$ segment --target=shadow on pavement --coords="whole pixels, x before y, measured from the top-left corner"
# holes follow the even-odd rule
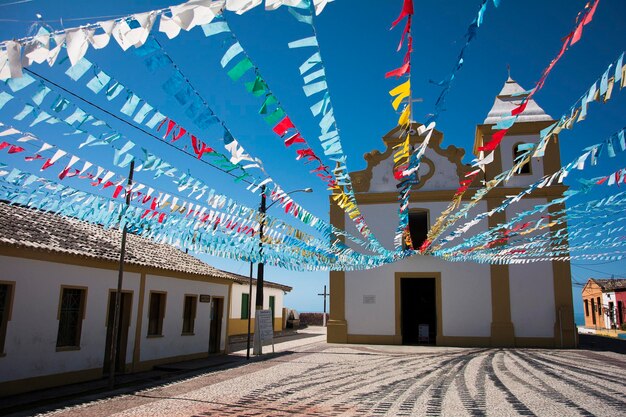
[[[42,390],[0,398],[0,415],[26,416],[53,411],[60,408],[74,406],[113,397],[120,395],[138,395],[141,391],[162,385],[180,382],[190,378],[214,372],[237,368],[245,365],[288,356],[294,353],[290,351],[269,353],[259,357],[251,357],[248,361],[244,356],[234,355],[216,355],[203,359],[162,366],[151,371],[117,376],[117,384],[112,390],[107,387],[108,381],[106,377],[102,379]]]
[[[609,351],[622,354],[626,354],[626,341],[620,339],[602,336],[587,334],[579,334],[579,349],[602,351]]]

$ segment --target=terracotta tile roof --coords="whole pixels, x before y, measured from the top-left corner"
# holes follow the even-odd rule
[[[626,290],[626,278],[604,279],[600,279],[592,278],[592,280],[598,284],[602,289],[604,291]]]
[[[0,201],[0,245],[22,248],[27,248],[40,251],[108,261],[118,261],[122,234],[120,230],[105,229],[101,226],[49,212],[13,205]],[[240,283],[247,283],[249,278],[215,268],[195,257],[169,245],[156,243],[146,238],[128,233],[127,238],[125,260],[125,264],[155,268],[168,271],[226,279]],[[290,291],[291,287],[271,282],[265,281],[266,286]]]

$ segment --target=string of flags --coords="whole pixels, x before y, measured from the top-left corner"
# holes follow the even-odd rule
[[[492,180],[487,182],[484,188],[477,191],[470,201],[446,221],[445,226],[440,226],[439,235],[458,220],[466,216],[469,210],[476,206],[481,199],[492,189],[511,178],[525,164],[529,162],[532,157],[543,157],[545,150],[550,139],[556,140],[559,133],[564,129],[572,129],[575,123],[584,120],[587,113],[589,104],[594,101],[607,102],[612,96],[614,83],[619,83],[621,90],[626,84],[626,64],[624,60],[624,53],[622,53],[615,63],[611,63],[601,77],[594,82],[591,86],[559,120],[541,131],[538,142],[534,144],[528,144],[528,148],[520,155],[511,168],[500,173]],[[449,242],[459,235],[451,235],[445,243]],[[494,214],[492,209],[487,215]],[[465,231],[474,225],[468,226]],[[482,213],[481,218],[486,215]],[[443,212],[442,217],[447,213]]]
[[[39,171],[45,171],[54,166],[55,176],[60,180],[74,177],[85,181],[94,187],[104,190],[109,189],[113,199],[124,199],[130,192],[130,201],[141,205],[145,210],[143,217],[155,218],[161,223],[166,216],[181,214],[188,218],[199,217],[209,226],[216,226],[221,223],[227,224],[230,230],[255,236],[259,228],[257,211],[238,205],[223,195],[218,194],[211,190],[205,200],[202,196],[193,196],[193,191],[188,197],[196,197],[191,200],[180,195],[170,194],[151,187],[135,180],[130,190],[125,186],[127,178],[68,152],[63,149],[40,140],[36,136],[22,132],[12,127],[0,131],[0,151],[6,149],[8,154],[16,156],[26,151],[25,146],[34,147],[30,155],[24,158],[25,162],[45,161]],[[316,245],[317,250],[324,251],[332,250],[326,243],[281,221],[270,216],[265,218],[266,226],[265,236],[280,242],[283,238],[299,240],[308,245]],[[135,168],[136,172],[145,171],[147,163],[143,162]],[[14,142],[10,142],[10,137],[18,137]],[[82,169],[75,168],[81,161]]]
[[[566,36],[558,54],[543,71],[539,80],[533,89],[524,93],[525,97],[520,105],[512,110],[510,117],[504,118],[492,128],[498,131],[493,134],[490,143],[478,148],[481,153],[479,158],[475,160],[473,165],[476,169],[466,174],[449,205],[437,219],[429,231],[427,238],[420,249],[420,253],[429,253],[429,246],[446,230],[460,218],[492,189],[506,179],[510,178],[526,161],[521,159],[512,169],[508,170],[506,175],[500,175],[495,179],[487,183],[484,188],[477,190],[469,203],[455,215],[451,216],[455,209],[459,206],[463,196],[485,166],[493,161],[494,152],[506,134],[526,108],[529,101],[537,91],[543,87],[549,74],[571,45],[581,39],[583,27],[591,22],[599,1],[595,0],[594,5],[587,4],[584,9],[578,16],[575,29]],[[544,150],[547,143],[544,139],[544,135],[549,138],[545,130],[541,132],[541,140]],[[490,155],[482,156],[483,151],[490,151]],[[532,156],[536,157],[540,155],[536,153]]]
[[[552,174],[545,175],[516,195],[508,197],[497,207],[485,213],[481,213],[464,225],[458,228],[433,248],[435,255],[444,257],[465,255],[486,249],[505,242],[517,235],[522,236],[560,224],[569,223],[570,237],[574,236],[581,231],[581,224],[573,224],[571,220],[576,220],[576,208],[570,208],[550,213],[549,220],[545,216],[536,221],[528,219],[546,212],[551,209],[560,207],[568,200],[582,193],[587,195],[593,186],[604,184],[611,185],[623,183],[626,179],[624,170],[621,169],[607,176],[590,180],[579,179],[583,186],[580,190],[568,189],[563,192],[563,197],[555,199],[520,213],[507,222],[491,228],[487,231],[465,238],[463,242],[453,247],[440,248],[445,244],[462,235],[471,227],[495,213],[504,211],[510,205],[521,200],[526,196],[531,196],[533,192],[539,189],[562,183],[569,173],[575,170],[582,171],[588,167],[597,165],[599,156],[604,153],[610,158],[614,158],[620,153],[626,151],[626,130],[622,129],[603,141],[584,149],[583,153]],[[583,219],[587,219],[591,216],[595,221],[599,215],[606,212],[605,200],[578,205],[588,208],[581,215]],[[602,211],[591,214],[590,210],[603,205]],[[601,226],[611,226],[612,222],[602,221]],[[508,253],[513,257],[520,252]],[[612,202],[615,197],[610,197],[607,201]],[[593,224],[594,229],[598,231],[598,225]]]
[[[158,31],[163,33],[170,39],[176,38],[182,30],[188,31],[200,25],[203,29],[225,10],[241,14],[245,13],[261,4],[262,0],[192,0],[177,5],[77,27],[59,30],[50,34],[41,31],[32,36],[0,43],[0,80],[22,77],[22,69],[35,63],[40,64],[46,62],[52,67],[63,47],[67,50],[72,65],[76,65],[86,53],[90,46],[95,49],[101,49],[110,44],[111,36],[124,52],[132,47],[141,47],[147,40],[150,33],[158,22]],[[266,10],[274,10],[282,5],[291,6],[296,2],[292,0],[266,0]],[[321,13],[330,0],[314,0],[316,14]]]
[[[347,158],[342,149],[325,78],[325,73],[317,40],[314,36],[289,43],[290,48],[315,47],[319,50],[311,56],[300,68],[301,74],[305,74],[305,82],[310,82],[303,88],[307,96],[324,93],[324,98],[311,108],[315,116],[322,114],[319,124],[321,131],[320,139],[324,154],[336,165],[333,169],[324,163],[304,137],[262,76],[260,70],[253,62],[235,35],[225,22],[213,22],[212,25],[220,25],[219,33],[229,33],[231,42],[225,43],[226,52],[221,60],[221,65],[233,81],[240,81],[244,83],[247,91],[253,95],[262,98],[262,104],[259,113],[272,128],[273,132],[284,141],[284,146],[295,150],[297,160],[301,160],[305,163],[313,163],[315,167],[310,172],[322,180],[333,194],[331,198],[348,216],[355,223],[356,229],[368,240],[372,250],[383,254],[388,252],[375,238],[359,209],[354,195],[346,163]],[[309,74],[317,65],[322,68]],[[235,59],[239,62],[231,64]],[[247,83],[244,79],[251,79]],[[244,77],[249,72],[250,76]],[[212,33],[218,33],[217,29]]]
[[[146,185],[135,181],[128,190],[124,185],[127,179],[58,148],[41,141],[35,137],[13,128],[8,128],[0,132],[0,151],[5,150],[16,157],[26,151],[25,146],[29,144],[40,151],[24,158],[28,162],[46,159],[41,171],[47,170],[63,158],[70,161],[59,165],[58,179],[74,178],[86,181],[93,187],[111,190],[110,199],[122,202],[128,192],[135,215],[142,211],[136,223],[152,222],[148,230],[154,231],[157,224],[186,224],[187,230],[160,228],[159,239],[172,239],[193,231],[192,235],[196,242],[202,241],[198,234],[205,230],[211,235],[217,230],[222,230],[233,240],[240,242],[256,236],[259,228],[258,212],[242,207],[235,207],[230,210],[225,206],[226,196],[212,195],[206,202],[207,206],[175,196],[170,200],[162,197],[165,193],[157,191],[160,199],[151,198]],[[345,246],[340,248],[330,247],[322,241],[297,230],[287,229],[284,224],[268,217],[263,239],[264,245],[285,246],[300,249],[304,255],[309,256],[311,251],[326,256],[325,261],[301,260],[307,264],[317,263],[314,269],[338,267],[341,263],[334,258],[339,257],[345,264],[349,263],[357,265],[377,265],[388,262],[393,258],[385,257],[372,257],[368,259]],[[50,188],[52,182],[32,174],[14,169],[3,173],[3,181],[17,185],[16,181],[23,181],[17,191],[8,196],[9,200],[26,197],[30,200],[27,205],[32,206],[36,195],[28,187],[40,183],[44,189]],[[230,251],[230,257],[243,259],[250,254],[243,246]],[[114,221],[120,214],[107,208],[108,217],[103,213],[97,214],[100,220]],[[89,221],[89,216],[96,215],[93,209],[80,216],[74,212],[71,216]],[[71,207],[76,200],[65,196],[61,209]],[[94,196],[96,194],[74,190],[71,196],[83,198],[87,194]],[[263,258],[272,263],[272,254],[264,250]],[[80,161],[84,163],[84,169],[73,168]],[[53,154],[52,159],[41,156],[47,152]],[[13,143],[6,137],[18,137]],[[204,245],[213,246],[205,240]],[[344,264],[341,268],[352,268]],[[294,254],[291,259],[299,259]],[[73,190],[68,187],[63,189]]]
[[[340,135],[340,130],[335,119],[334,110],[330,93],[326,78],[326,70],[318,40],[312,12],[307,13],[310,9],[310,3],[309,8],[300,13],[290,10],[292,14],[298,21],[307,25],[311,28],[311,35],[288,43],[289,49],[313,48],[315,52],[309,56],[307,52],[308,57],[299,68],[299,72],[304,81],[303,92],[308,97],[315,97],[316,103],[309,107],[313,116],[319,119],[320,134],[319,138],[324,154],[336,165],[332,170],[334,181],[327,185],[332,192],[332,199],[349,217],[355,224],[360,233],[371,241],[376,247],[378,252],[385,253],[386,249],[377,241],[359,209],[347,165],[347,156],[343,150]],[[309,0],[305,0],[301,4],[306,5]]]
[[[236,180],[255,179],[247,171],[251,166],[242,166],[240,161],[233,159],[241,154],[236,142],[232,138],[225,148],[234,152],[229,157],[216,151],[191,133],[189,129],[175,122],[93,63],[82,57],[79,64],[68,69],[66,73],[73,81],[78,81],[91,70],[94,75],[86,84],[89,89],[96,94],[104,93],[110,102],[119,97],[124,102],[119,111],[136,123],[142,123],[147,127],[164,134],[163,138],[181,149],[184,137],[191,143],[196,156],[200,159],[207,157],[215,165],[230,172],[237,168],[242,174],[237,176]],[[44,121],[50,124],[63,122],[72,128],[77,133],[89,133],[92,126],[103,126],[108,129],[105,133],[88,135],[80,147],[113,144],[123,139],[127,143],[115,151],[114,164],[122,168],[128,166],[131,160],[138,157],[132,153],[132,149],[140,149],[152,168],[160,175],[172,176],[179,171],[165,160],[154,155],[145,148],[136,146],[134,142],[125,138],[103,121],[75,106],[68,98],[58,95],[50,107],[55,112],[73,109],[69,117],[59,119],[39,107],[45,98],[55,96],[48,94],[55,89],[41,80],[38,89],[31,97],[33,104],[25,104],[24,108],[14,119],[21,120],[31,114],[38,114],[31,126],[35,125]],[[356,243],[369,249],[372,244],[360,240],[322,221],[300,206],[289,196],[270,177],[262,181],[255,181],[246,188],[250,191],[257,194],[263,185],[273,185],[272,191],[268,195],[273,200],[279,200],[287,213],[321,231],[332,229],[332,233],[337,236],[343,236]],[[8,80],[7,84],[14,93],[34,83],[34,79],[25,73],[22,78]],[[180,174],[186,176],[180,180],[202,187],[207,187],[204,183],[186,174]],[[0,108],[14,97],[9,94],[1,91],[0,96]],[[176,91],[169,87],[173,78],[177,78],[178,71],[164,83],[164,90]],[[182,103],[189,103],[181,97],[188,97],[190,93],[176,94]],[[224,127],[224,138],[231,138],[229,130]],[[212,119],[219,120],[210,110]],[[149,58],[155,56],[144,53]],[[151,43],[147,42],[144,47]]]
[[[411,34],[411,26],[413,11],[413,5],[412,0],[405,0],[400,16],[392,23],[392,28],[407,16],[407,21],[398,46],[398,52],[402,47],[406,35],[407,39],[407,49],[402,66],[387,73],[385,78],[407,76],[408,80],[390,91],[390,95],[394,97],[393,106],[396,111],[401,102],[408,97],[409,101],[405,106],[401,113],[398,123],[400,127],[400,137],[404,136],[404,140],[394,147],[394,177],[400,182],[397,186],[399,190],[399,222],[394,239],[395,249],[400,249],[403,244],[408,248],[416,250],[413,246],[408,228],[408,206],[411,187],[419,182],[418,176],[421,159],[426,150],[440,114],[444,111],[445,100],[458,71],[462,68],[464,63],[465,53],[470,43],[475,39],[477,30],[482,24],[489,0],[483,0],[477,15],[468,28],[465,35],[465,42],[457,58],[457,62],[449,75],[441,81],[431,83],[443,87],[435,103],[435,110],[429,116],[424,125],[418,127],[416,132],[421,139],[421,144],[411,151],[410,138],[412,103],[410,84],[410,60],[413,42]],[[497,8],[500,4],[500,0],[492,1]]]
[[[537,222],[529,221],[512,228],[499,239],[481,246],[441,255],[444,259],[452,261],[468,261],[484,263],[511,264],[551,260],[589,259],[596,260],[615,259],[615,255],[609,251],[626,245],[623,223],[625,218],[623,214],[626,203],[624,192],[603,199],[587,202],[543,216]],[[567,218],[568,228],[563,227]],[[588,219],[584,222],[576,222],[580,219]],[[605,215],[607,211],[611,213],[610,217]],[[620,254],[616,259],[623,259]],[[540,234],[535,233],[547,230]]]
[[[614,169],[599,178],[579,179],[580,189],[563,189],[562,196],[523,212],[507,222],[472,236],[466,234],[474,225],[541,189],[562,184],[568,174],[597,164],[602,154],[612,158],[626,150],[625,129],[586,149],[573,161],[546,175],[514,196],[507,196],[499,206],[478,215],[440,240],[441,235],[479,203],[489,191],[510,179],[531,158],[543,158],[550,140],[586,118],[590,102],[607,101],[626,84],[624,52],[559,120],[541,131],[537,143],[524,144],[510,169],[489,180],[459,209],[462,199],[486,165],[492,163],[494,152],[567,50],[581,39],[584,28],[591,23],[600,0],[591,0],[579,14],[571,32],[564,38],[559,51],[542,73],[534,88],[520,94],[521,103],[494,126],[491,139],[478,148],[480,155],[473,163],[474,169],[461,182],[448,208],[439,216],[420,249],[413,247],[408,229],[408,204],[411,187],[419,182],[420,163],[458,71],[463,67],[466,52],[483,21],[490,0],[482,0],[476,17],[466,31],[465,40],[450,75],[435,83],[441,89],[432,112],[416,131],[422,143],[411,148],[412,110],[411,76],[413,0],[403,0],[402,11],[391,27],[405,23],[397,50],[405,49],[402,64],[385,75],[404,80],[390,91],[393,109],[399,111],[398,130],[401,141],[393,148],[393,174],[398,183],[399,217],[392,251],[383,247],[369,228],[357,204],[332,103],[313,16],[320,13],[331,0],[265,0],[265,10],[276,10],[284,6],[295,19],[312,29],[311,35],[288,43],[289,49],[306,52],[306,59],[300,67],[304,94],[314,100],[310,109],[320,128],[319,140],[324,153],[318,155],[303,136],[224,19],[226,11],[242,14],[262,4],[263,0],[193,0],[186,3],[103,22],[52,32],[43,27],[34,36],[0,43],[0,78],[7,86],[0,91],[0,109],[22,103],[12,116],[18,123],[61,125],[72,131],[65,135],[82,140],[78,148],[109,145],[113,152],[113,165],[124,169],[133,161],[136,171],[152,173],[152,180],[172,180],[178,192],[161,191],[158,185],[137,181],[126,187],[127,178],[18,129],[0,124],[0,154],[28,166],[41,165],[39,170],[51,179],[0,162],[0,196],[12,203],[49,210],[111,228],[130,227],[133,232],[156,241],[232,259],[260,261],[290,269],[327,270],[356,270],[381,266],[421,252],[453,261],[487,262],[494,264],[520,264],[545,260],[595,259],[623,259],[626,240],[621,223],[626,197],[625,192],[565,208],[564,203],[574,197],[585,197],[594,187],[626,184],[626,168]],[[170,39],[199,25],[206,36],[228,37],[220,63],[227,76],[261,101],[259,113],[286,147],[295,150],[296,159],[315,166],[311,173],[325,183],[334,202],[350,217],[364,240],[326,223],[299,205],[268,175],[261,160],[250,154],[186,77],[151,31],[158,24],[158,30]],[[69,61],[66,75],[109,101],[129,124],[170,145],[231,174],[252,193],[266,192],[270,200],[279,202],[287,214],[316,230],[319,238],[275,217],[260,218],[257,211],[221,194],[202,181],[122,135],[103,120],[82,109],[50,82],[26,68],[43,63],[62,65]],[[166,68],[170,74],[161,88],[180,105],[193,128],[171,118],[85,57],[90,46],[96,50],[108,46],[111,36],[124,51],[132,48],[151,73]],[[216,138],[225,150],[218,152],[207,139],[209,128],[222,128]],[[260,221],[264,221],[263,252],[258,252]],[[344,239],[373,254],[359,253]],[[460,236],[466,237],[462,244],[448,245]]]

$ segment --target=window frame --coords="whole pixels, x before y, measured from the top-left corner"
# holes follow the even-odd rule
[[[163,326],[165,314],[167,303],[167,292],[163,291],[149,291],[148,314],[147,338],[159,337],[163,337]],[[151,333],[152,305],[152,295],[158,295],[163,298],[159,304],[159,313],[157,319],[157,333]]]
[[[584,300],[585,312],[585,316],[588,317],[589,317],[589,300],[587,299]]]
[[[75,350],[80,350],[81,348],[80,344],[82,335],[82,327],[86,314],[86,308],[88,293],[88,287],[83,286],[65,285],[61,285],[60,288],[59,299],[57,313],[57,318],[58,324],[57,328],[56,349],[57,352]],[[61,327],[61,319],[62,311],[63,295],[65,290],[78,290],[82,291],[81,299],[79,309],[79,318],[76,333],[77,344],[73,345],[65,345],[59,346],[59,331]]]
[[[525,168],[523,167],[528,166],[528,172],[523,172],[519,171],[515,171],[514,174],[516,176],[522,176],[533,175],[532,162],[532,156],[527,163],[521,167],[519,168]],[[513,145],[512,150],[512,166],[516,165],[515,164],[515,161],[518,155],[516,155],[517,151],[516,150],[518,146],[523,144],[527,144],[529,142],[518,142]]]
[[[275,309],[276,300],[276,296],[272,295],[269,295],[268,298],[268,310],[269,308],[272,312],[272,319],[274,319],[276,318]],[[273,299],[273,304],[272,302]]]
[[[0,322],[0,357],[6,356],[5,347],[6,338],[6,334],[8,330],[8,325],[12,318],[12,314],[13,302],[15,295],[16,281],[0,281],[0,285],[7,285],[9,289],[5,311],[6,311],[6,315],[3,316]]]
[[[411,214],[420,213],[425,213],[426,215],[426,234],[427,234],[431,224],[430,213],[430,209],[424,208],[410,208],[408,212],[408,221],[407,226],[409,230],[409,235],[410,233],[410,216]],[[404,250],[408,249],[408,247],[403,238],[402,245],[402,246]],[[415,247],[415,245],[413,245],[413,247],[416,251],[420,247]]]
[[[183,298],[183,318],[181,334],[184,336],[195,335],[195,321],[197,316],[198,294],[185,294]],[[188,313],[187,309],[187,301],[188,299],[192,300],[190,310]],[[188,319],[190,323],[190,328],[186,329],[186,323]],[[187,313],[191,314],[187,317]]]
[[[250,294],[248,293],[243,292],[241,295],[241,311],[240,318],[243,319],[247,320],[247,319],[251,318],[250,313]],[[246,299],[244,303],[244,297],[247,297],[247,301]],[[244,310],[246,314],[244,316]]]

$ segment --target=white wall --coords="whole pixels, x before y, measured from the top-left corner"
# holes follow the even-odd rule
[[[536,143],[539,139],[539,135],[506,135],[503,139],[500,145],[501,158],[503,171],[510,169],[513,165],[514,158],[513,155],[513,148],[516,143]],[[523,187],[535,182],[544,176],[543,164],[544,162],[543,158],[531,158],[531,174],[523,174],[514,176],[503,186],[508,187]]]
[[[102,368],[105,354],[107,308],[109,292],[117,287],[117,271],[19,258],[0,256],[0,281],[15,281],[12,315],[7,327],[5,350],[6,356],[0,358],[0,382],[91,369]],[[184,294],[207,294],[224,297],[221,343],[220,349],[224,350],[229,305],[228,296],[228,285],[148,275],[146,281],[142,328],[140,332],[141,346],[140,361],[198,353],[208,352],[209,342],[209,303],[198,302],[194,336],[182,336]],[[85,306],[85,317],[82,323],[80,349],[56,352],[56,343],[59,322],[57,318],[61,289],[61,285],[87,287]],[[149,299],[150,290],[167,291],[166,309],[163,326],[163,337],[147,338]],[[132,363],[138,311],[140,274],[125,272],[123,290],[132,292],[131,322],[129,326],[126,363]]]
[[[609,309],[609,302],[613,302],[613,323],[617,323],[617,302],[615,296],[615,292],[602,292],[602,299],[603,315],[606,329],[611,329],[611,315]]]
[[[98,368],[103,366],[106,337],[106,316],[109,291],[117,288],[117,271],[99,269],[26,259],[0,256],[1,271],[0,280],[15,281],[12,317],[8,324],[5,346],[6,357],[0,358],[0,381],[7,381],[52,374]],[[79,350],[56,352],[56,342],[59,323],[57,319],[61,289],[61,285],[88,287]],[[133,290],[132,309],[132,319],[129,331],[126,363],[132,362],[133,344],[137,311],[140,274],[125,273],[123,290]]]
[[[509,276],[511,311],[511,316],[516,337],[553,337],[556,317],[555,309],[553,269],[551,262],[535,262],[521,265],[509,265]],[[545,204],[547,199],[524,199],[506,208],[507,221],[511,219],[519,213],[531,209],[536,205]],[[541,215],[535,215],[523,221],[531,220],[537,221]]]
[[[151,275],[147,275],[146,280],[141,337],[141,361],[151,360],[176,356],[207,352],[209,347],[210,303],[202,303],[198,300],[195,320],[194,335],[181,335],[183,322],[184,296],[205,294],[224,297],[224,303],[221,327],[220,350],[224,349],[226,337],[226,326],[228,314],[228,286],[200,281],[195,281]],[[166,309],[163,324],[162,337],[147,337],[147,333],[149,318],[149,305],[150,291],[163,291],[167,293],[166,300]]]
[[[374,269],[363,271],[345,272],[345,310],[349,334],[380,335],[395,335],[395,272],[440,272],[442,279],[442,316],[437,319],[442,321],[443,336],[490,336],[491,320],[491,282],[489,265],[481,264],[447,262],[431,256],[415,256],[411,258]],[[397,224],[397,204],[364,204],[359,206],[374,233],[385,247],[393,248],[393,238]],[[432,202],[430,203],[411,204],[410,208],[424,208],[430,210],[430,220],[431,224],[447,206],[447,202]],[[467,218],[471,219],[476,213],[486,211],[486,203],[482,202]],[[363,295],[376,295],[375,304],[364,304]],[[486,230],[485,221],[470,229],[471,233]],[[352,222],[346,218],[346,227],[349,232],[357,234]],[[463,242],[462,237],[453,242]]]
[[[234,319],[241,319],[241,309],[242,293],[249,293],[249,285],[235,283],[232,285],[231,304],[231,313],[230,317]],[[282,310],[284,303],[283,299],[284,295],[283,290],[263,286],[263,296],[264,300],[263,304],[264,308],[269,309],[269,296],[275,296],[275,310],[276,318],[282,317]],[[252,307],[251,318],[255,317],[256,287],[254,284],[252,290]]]

